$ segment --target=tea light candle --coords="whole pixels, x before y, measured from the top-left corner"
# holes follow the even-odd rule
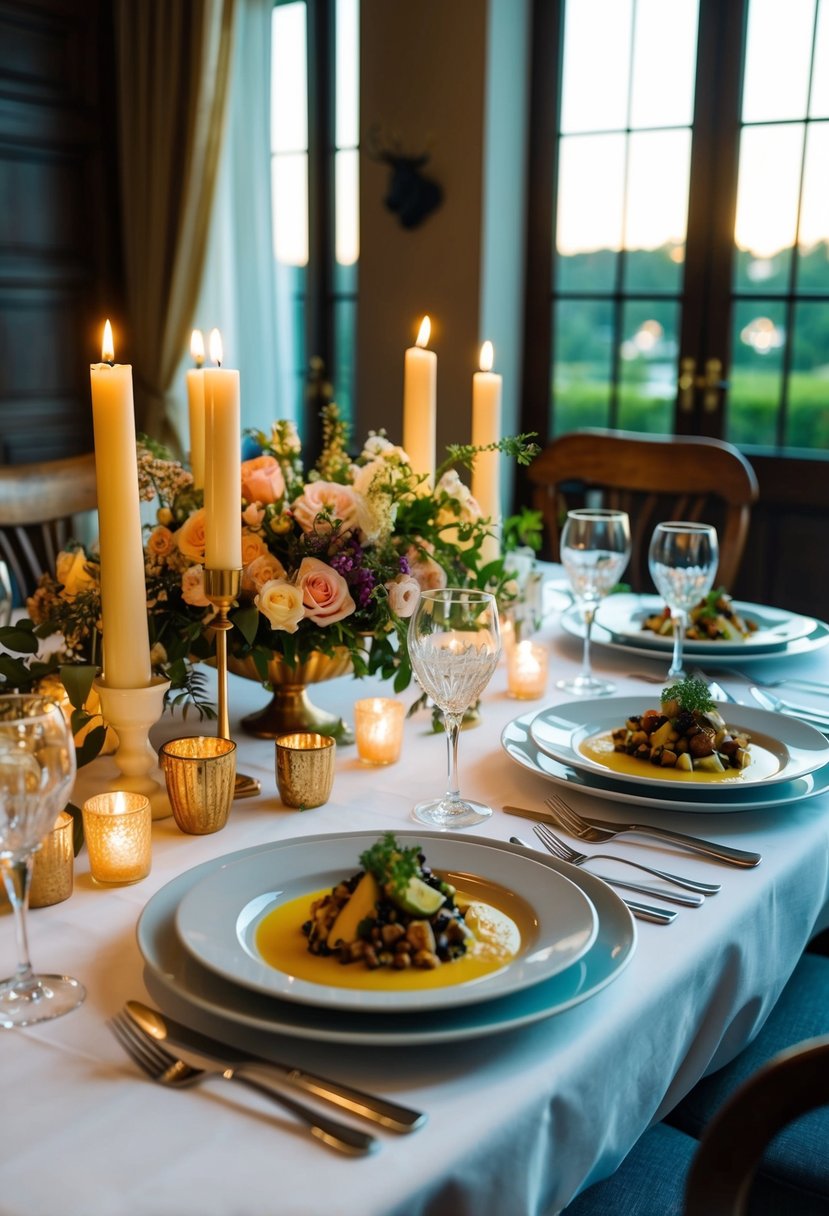
[[[404,703],[390,698],[374,697],[356,701],[354,705],[356,746],[360,760],[364,763],[374,765],[385,765],[395,763],[398,759],[401,751],[405,710]]]
[[[93,881],[102,885],[131,884],[147,876],[151,866],[151,835],[152,813],[149,799],[143,795],[122,791],[116,791],[97,795],[83,804],[83,824]]]
[[[34,857],[29,895],[29,906],[33,908],[50,906],[63,901],[72,894],[74,858],[73,845],[73,815],[61,810],[51,831],[44,839]]]
[[[543,696],[546,689],[548,670],[548,655],[545,646],[527,639],[516,643],[508,652],[508,664],[507,671],[509,696],[518,699],[537,699]]]

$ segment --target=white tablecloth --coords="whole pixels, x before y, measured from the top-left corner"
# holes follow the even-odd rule
[[[91,884],[85,851],[76,860],[75,892],[67,902],[30,914],[30,950],[37,970],[75,974],[89,991],[81,1009],[39,1027],[0,1033],[0,1070],[5,1098],[0,1153],[0,1212],[5,1216],[333,1216],[358,1211],[366,1216],[509,1216],[557,1212],[582,1186],[612,1171],[649,1124],[666,1113],[705,1072],[728,1061],[761,1027],[811,935],[829,921],[829,796],[762,811],[724,814],[649,813],[657,821],[763,852],[763,864],[751,871],[733,869],[641,839],[622,846],[627,854],[723,884],[700,910],[683,910],[670,928],[638,923],[638,946],[632,962],[605,990],[574,1008],[524,1029],[473,1041],[418,1048],[354,1048],[254,1034],[252,1044],[281,1058],[387,1094],[430,1113],[428,1125],[409,1137],[380,1132],[381,1151],[366,1159],[347,1159],[321,1146],[265,1099],[219,1081],[174,1093],[141,1079],[104,1024],[130,998],[148,999],[134,927],[145,902],[175,875],[208,859],[264,842],[342,830],[412,828],[411,804],[444,788],[445,746],[423,714],[407,722],[402,760],[385,770],[360,766],[353,747],[339,749],[333,795],[326,806],[302,813],[283,809],[275,789],[272,743],[251,739],[235,728],[241,769],[262,779],[262,796],[235,803],[227,829],[206,838],[181,835],[171,818],[154,823],[152,873],[138,885],[104,890]],[[468,833],[503,840],[515,833],[532,841],[531,825],[501,813],[504,802],[539,806],[549,786],[512,762],[499,748],[500,731],[511,718],[533,706],[507,698],[503,664],[485,694],[482,725],[461,735],[461,789],[498,807],[492,819]],[[616,676],[620,695],[641,694],[646,706],[659,691],[627,676],[632,670],[659,672],[661,663],[595,648],[595,666]],[[581,646],[552,623],[545,632],[552,652],[547,704],[562,700],[553,680],[578,666]],[[829,651],[756,665],[754,675],[829,677]],[[354,700],[380,688],[343,678],[313,689],[315,702],[348,717]],[[231,722],[268,700],[260,686],[230,678]],[[0,919],[0,974],[10,974],[14,965],[12,922]],[[153,740],[199,732],[195,719],[159,722]],[[79,774],[76,801],[98,783],[111,759],[102,759]],[[623,819],[630,806],[592,802],[603,817]],[[723,679],[734,692],[745,691],[744,681]],[[575,808],[588,809],[591,800],[573,795]]]

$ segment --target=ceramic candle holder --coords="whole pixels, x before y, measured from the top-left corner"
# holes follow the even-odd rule
[[[405,707],[404,702],[388,698],[374,697],[359,700],[354,704],[356,745],[360,760],[365,764],[376,765],[386,765],[394,763],[399,759],[402,744]]]
[[[52,830],[44,839],[39,850],[34,855],[28,905],[33,908],[50,906],[66,900],[73,892],[74,857],[73,846],[73,818],[67,811],[61,811]]]
[[[124,791],[114,791],[94,796],[84,803],[82,812],[85,838],[93,881],[100,885],[127,885],[138,881],[147,876],[151,867],[151,835],[152,817],[150,800],[142,794]]]
[[[172,813],[156,754],[149,741],[149,729],[162,717],[164,696],[171,683],[163,678],[154,678],[147,687],[132,689],[111,688],[98,679],[92,683],[99,696],[104,720],[113,726],[120,743],[114,757],[121,774],[117,781],[119,789],[143,795],[149,799],[153,819],[166,818]]]
[[[544,646],[527,639],[516,643],[509,651],[507,662],[508,694],[515,699],[540,699],[546,690],[548,671],[548,653]]]

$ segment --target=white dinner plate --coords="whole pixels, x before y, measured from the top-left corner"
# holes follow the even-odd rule
[[[683,785],[671,791],[658,788],[651,791],[625,786],[559,762],[537,747],[529,731],[537,711],[530,711],[511,721],[502,732],[501,743],[506,754],[521,767],[556,785],[604,800],[633,804],[644,809],[706,813],[728,813],[779,807],[821,794],[829,788],[829,765],[796,779],[772,786],[755,785],[736,792],[726,800],[717,798],[715,785],[707,792]]]
[[[731,667],[773,659],[787,658],[814,652],[829,643],[829,625],[817,620],[813,630],[806,636],[792,640],[775,649],[759,650],[747,647],[720,649],[721,643],[709,643],[704,653],[705,667],[727,666]],[[638,644],[612,632],[595,621],[591,633],[591,641],[597,645],[650,660],[664,660],[667,666],[670,653],[640,640]],[[563,613],[560,618],[561,627],[570,635],[583,640],[585,632],[585,626],[579,607],[574,605]]]
[[[137,942],[145,963],[145,982],[152,999],[173,1018],[243,1049],[267,1056],[273,1035],[315,1041],[373,1047],[412,1046],[466,1040],[511,1030],[555,1015],[595,995],[616,979],[633,957],[637,931],[630,912],[615,892],[594,876],[542,853],[535,859],[551,874],[571,879],[596,908],[598,927],[597,939],[581,959],[557,975],[512,995],[448,1010],[389,1014],[366,1014],[318,1008],[283,1001],[228,982],[198,963],[183,947],[175,929],[175,915],[180,902],[195,884],[231,860],[256,855],[260,845],[223,858],[210,860],[174,878],[149,899],[138,922]],[[505,855],[524,853],[517,846],[489,840],[489,846]],[[425,843],[440,839],[439,834],[419,833]],[[320,835],[315,842],[348,838]]]
[[[769,786],[796,779],[820,768],[829,761],[829,739],[815,728],[800,720],[764,710],[730,703],[717,706],[730,729],[746,732],[776,758],[778,768],[772,772],[752,772],[751,768],[729,770],[729,779],[715,782],[695,782],[693,773],[667,777],[659,767],[643,762],[640,773],[623,773],[609,768],[581,751],[580,745],[587,740],[623,727],[628,717],[642,714],[648,707],[658,707],[658,698],[636,697],[608,697],[563,703],[540,711],[532,721],[531,734],[535,744],[553,758],[574,768],[586,770],[600,780],[609,779],[623,786],[672,790],[693,788],[720,800],[729,800],[734,794],[753,786]]]
[[[739,601],[732,601],[733,609],[740,616],[755,623],[758,628],[741,641],[684,639],[684,653],[706,656],[710,653],[728,654],[778,652],[791,643],[810,636],[819,623],[813,618],[791,613],[787,611]],[[637,646],[647,646],[670,653],[673,648],[673,635],[660,635],[641,627],[647,618],[663,611],[665,604],[660,597],[628,594],[615,594],[605,598],[596,613],[596,622],[612,634],[616,641]]]
[[[463,982],[440,987],[397,988],[394,983],[405,977],[387,970],[388,989],[349,988],[336,982],[345,969],[334,957],[330,961],[331,983],[321,984],[278,969],[267,962],[257,946],[257,931],[264,918],[278,906],[307,894],[309,915],[312,894],[330,889],[360,870],[359,855],[378,841],[377,831],[321,840],[317,837],[282,841],[261,847],[255,855],[227,860],[218,870],[194,884],[182,900],[176,916],[177,931],[185,948],[202,964],[231,982],[289,1001],[368,1013],[450,1008],[505,996],[552,977],[578,960],[590,947],[597,933],[596,911],[582,891],[560,875],[553,875],[527,852],[504,855],[485,840],[440,834],[431,840],[425,857],[432,869],[462,888],[477,877],[517,894],[531,909],[535,922],[533,934],[515,958],[495,971]],[[422,843],[422,832],[397,832],[397,839],[403,847]]]

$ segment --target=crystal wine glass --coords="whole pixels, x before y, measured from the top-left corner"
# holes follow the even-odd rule
[[[35,975],[30,962],[27,935],[27,909],[33,857],[66,802],[77,770],[72,734],[59,706],[43,698],[30,695],[1,693],[0,698],[0,871],[14,915],[18,960],[15,976],[0,982],[0,1027],[26,1026],[62,1015],[81,1004],[86,994],[82,984],[68,976]]]
[[[456,588],[445,588],[423,592],[408,627],[408,650],[413,670],[421,687],[443,712],[448,752],[448,790],[444,797],[415,805],[413,815],[419,822],[443,829],[452,829],[480,822],[492,815],[491,808],[482,803],[460,798],[457,757],[459,732],[464,712],[478,700],[496,668],[501,650],[498,610],[494,596],[486,592]]]
[[[669,681],[685,677],[683,666],[683,650],[689,610],[709,592],[715,579],[718,562],[718,540],[715,528],[709,525],[689,522],[664,522],[655,527],[649,550],[649,569],[656,588],[671,610],[674,644],[672,661],[668,674]]]
[[[575,695],[607,695],[615,691],[615,684],[592,675],[590,649],[592,626],[598,604],[618,582],[628,563],[631,551],[630,521],[627,513],[619,510],[586,508],[569,511],[561,536],[560,545],[561,558],[585,624],[582,670],[574,678],[557,681],[557,687]]]

